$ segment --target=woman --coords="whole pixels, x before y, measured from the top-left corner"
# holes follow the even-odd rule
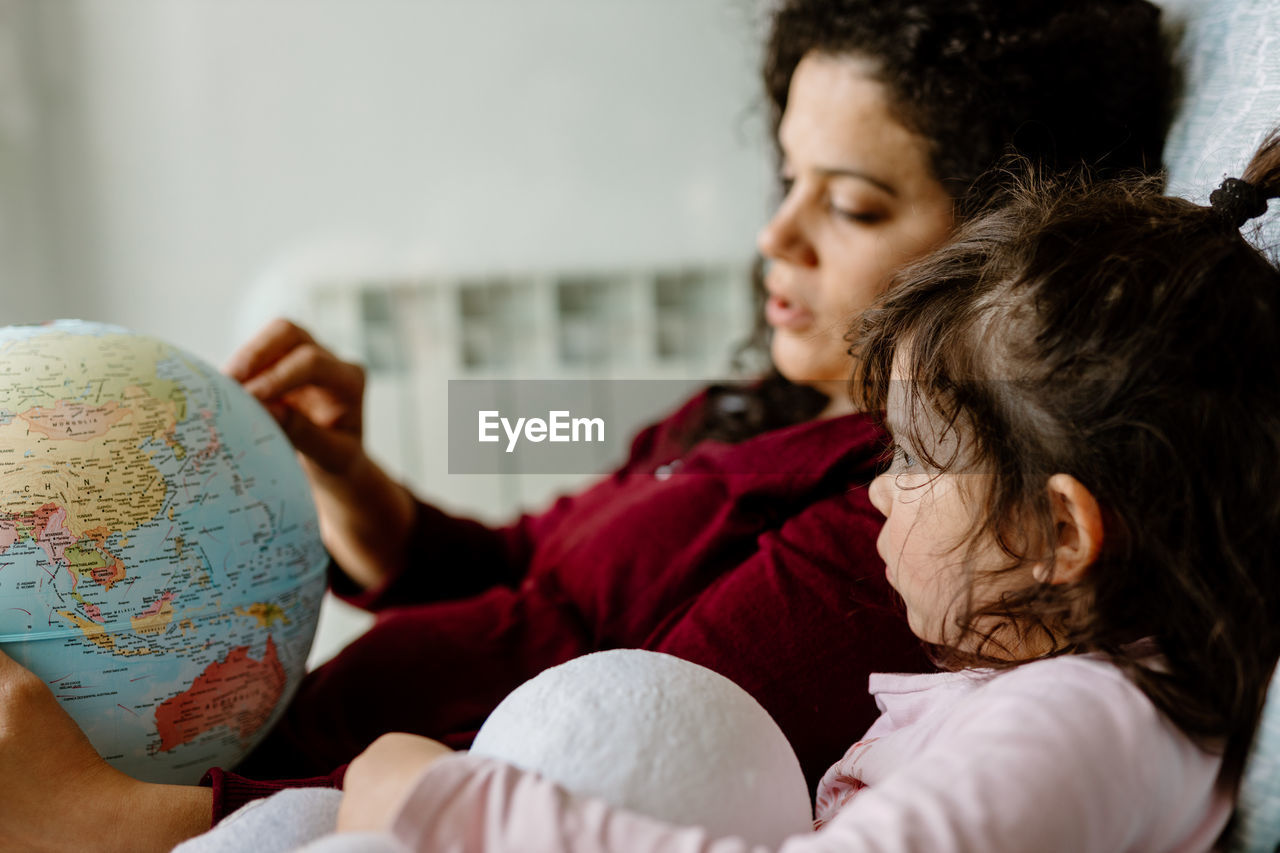
[[[1143,0],[1062,0],[1056,3],[842,0],[789,0],[775,15],[764,69],[776,126],[786,196],[758,239],[766,259],[764,320],[774,373],[747,389],[713,389],[637,437],[627,464],[594,487],[501,530],[450,517],[418,501],[369,460],[360,446],[362,372],[330,355],[295,326],[273,324],[232,358],[227,370],[270,407],[305,458],[329,547],[335,558],[334,589],[381,613],[376,627],[307,679],[282,722],[241,771],[259,777],[329,773],[315,783],[337,784],[334,769],[387,730],[412,731],[463,747],[492,707],[514,686],[547,667],[594,649],[631,646],[667,652],[716,669],[755,695],[793,741],[811,785],[876,715],[864,689],[869,671],[923,669],[928,661],[898,612],[874,544],[881,523],[866,493],[881,458],[885,439],[870,416],[853,410],[842,389],[853,368],[843,336],[850,320],[876,298],[896,269],[939,243],[992,189],[984,173],[1009,145],[1051,168],[1087,162],[1107,171],[1158,165],[1168,74],[1157,31],[1158,11]],[[150,786],[125,778],[81,751],[43,687],[3,660],[0,684],[19,684],[19,700],[0,707],[1,778],[16,779],[36,760],[69,769],[49,777],[61,797],[144,804],[128,826],[131,849],[174,842],[245,801],[280,787],[215,770],[212,790]],[[111,843],[64,819],[43,827],[41,785],[0,792],[0,826],[40,839],[46,831]]]

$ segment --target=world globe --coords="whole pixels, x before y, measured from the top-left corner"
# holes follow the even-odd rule
[[[172,345],[113,326],[60,320],[45,326],[0,328],[0,649],[41,677],[104,758],[118,769],[144,781],[193,784],[211,766],[232,767],[266,734],[293,693],[303,673],[325,584],[326,556],[306,479],[285,436],[264,409],[234,382]]]

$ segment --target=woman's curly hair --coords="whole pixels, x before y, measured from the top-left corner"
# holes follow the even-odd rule
[[[1160,10],[1145,0],[904,0],[787,0],[776,12],[767,45],[763,74],[775,131],[785,109],[792,75],[805,54],[856,55],[873,60],[876,78],[887,87],[899,121],[928,140],[936,176],[960,202],[984,203],[991,187],[981,179],[1011,150],[1052,172],[1087,164],[1099,174],[1158,170],[1170,112],[1171,67],[1159,29]]]
[[[1158,172],[1172,101],[1173,71],[1159,28],[1160,10],[1145,0],[782,0],[775,10],[765,48],[763,78],[775,139],[796,66],[809,52],[871,59],[901,122],[928,140],[934,174],[954,196],[960,221],[989,202],[1000,180],[995,167],[1012,151],[1052,173],[1087,164],[1103,177],[1133,171]],[[790,383],[773,369],[752,386],[725,385],[712,387],[703,422],[687,439],[688,443],[707,438],[735,441],[817,416],[829,402],[819,391]],[[756,329],[738,352],[739,366],[767,362],[769,330],[758,310]],[[763,307],[762,275],[757,264],[755,287],[758,309]]]

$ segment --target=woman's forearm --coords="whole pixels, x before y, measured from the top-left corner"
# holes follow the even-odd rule
[[[365,589],[375,587],[402,569],[408,542],[416,514],[416,501],[411,492],[363,454],[350,475],[340,479],[316,470],[308,471],[312,478],[324,542],[337,563],[351,579]]]

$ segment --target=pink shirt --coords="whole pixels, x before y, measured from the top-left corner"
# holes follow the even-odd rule
[[[1197,851],[1209,849],[1227,821],[1232,803],[1215,785],[1221,758],[1203,751],[1183,735],[1112,664],[1075,655],[1038,662],[996,675],[969,672],[916,675],[873,675],[869,686],[883,715],[824,777],[817,798],[818,831],[789,839],[781,849],[790,853],[825,851]],[[713,839],[697,828],[679,828],[590,799],[575,798],[541,777],[489,760],[460,755],[445,759],[423,774],[399,810],[391,830],[397,843],[416,850],[539,851],[710,851],[728,853],[753,849],[737,838]]]

